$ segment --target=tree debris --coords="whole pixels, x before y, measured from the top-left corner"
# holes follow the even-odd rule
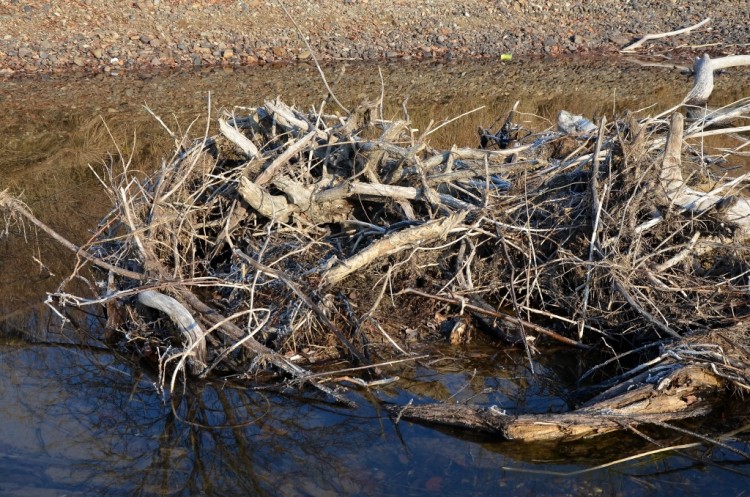
[[[362,385],[380,385],[371,357],[387,361],[410,354],[404,330],[428,327],[439,307],[467,337],[472,326],[531,354],[548,340],[583,349],[660,351],[615,384],[598,386],[610,393],[572,412],[547,416],[505,416],[488,407],[446,405],[393,407],[399,418],[454,424],[532,441],[586,436],[644,422],[663,421],[706,413],[708,396],[727,386],[750,389],[746,337],[741,324],[748,315],[750,260],[750,202],[740,193],[743,179],[716,178],[708,193],[688,184],[685,171],[702,169],[706,157],[693,151],[684,140],[704,132],[702,127],[684,131],[683,116],[675,109],[668,118],[626,115],[595,123],[562,111],[557,130],[525,130],[509,115],[498,132],[481,128],[482,148],[433,149],[424,136],[415,138],[408,120],[385,120],[374,103],[365,103],[344,117],[294,108],[279,100],[219,117],[219,135],[179,141],[173,157],[145,181],[134,180],[124,159],[122,173],[111,167],[103,181],[114,204],[89,243],[79,248],[45,226],[19,201],[2,191],[0,205],[6,215],[26,217],[94,266],[101,283],[92,295],[80,296],[67,285],[76,276],[87,277],[80,266],[53,297],[56,306],[102,306],[120,311],[113,348],[144,358],[173,386],[179,372],[186,378],[273,378],[279,385],[308,384],[345,402],[346,398],[321,383],[319,365],[340,358],[362,367]],[[733,347],[714,342],[719,329]],[[744,128],[726,128],[710,132],[736,133]]]

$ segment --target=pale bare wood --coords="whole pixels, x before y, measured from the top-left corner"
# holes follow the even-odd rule
[[[460,226],[468,212],[464,211],[450,215],[438,220],[429,221],[421,225],[396,232],[377,241],[361,251],[345,260],[333,266],[330,270],[324,271],[324,280],[327,285],[333,285],[378,259],[443,238],[452,230]]]
[[[278,101],[275,102],[265,101],[264,106],[277,122],[289,130],[297,129],[304,132],[309,131],[310,127],[308,122],[298,118],[295,116],[293,111],[286,105]]]
[[[254,181],[257,186],[262,186],[269,182],[280,168],[288,163],[290,159],[296,155],[308,145],[317,134],[314,132],[309,132],[301,138],[290,145],[284,152],[274,159],[270,165],[262,171]]]
[[[240,148],[249,158],[253,158],[259,156],[259,151],[253,142],[243,134],[235,127],[230,125],[225,119],[219,119],[219,127],[221,134],[225,136],[229,140]]]
[[[273,178],[274,185],[284,193],[294,206],[298,212],[306,217],[308,221],[317,224],[340,223],[345,222],[349,217],[353,207],[345,198],[338,198],[327,200],[316,199],[314,196],[315,185],[305,185],[300,182],[284,176]]]
[[[315,195],[315,201],[320,202],[333,201],[339,199],[355,196],[366,196],[384,198],[390,198],[396,200],[411,200],[422,198],[431,201],[432,199],[423,188],[408,187],[392,185],[367,183],[354,181],[352,182],[346,182],[319,192]],[[458,210],[465,210],[475,207],[450,195],[442,193],[438,193],[436,199],[439,203]]]
[[[145,290],[138,294],[138,301],[144,305],[160,311],[167,315],[180,331],[186,345],[185,352],[194,360],[190,364],[192,372],[196,374],[206,367],[207,361],[207,353],[204,333],[200,326],[189,311],[178,301],[172,297],[153,290]]]
[[[714,71],[731,67],[750,65],[750,55],[740,55],[728,56],[715,59],[711,59],[707,53],[701,57],[696,59],[693,66],[694,76],[694,83],[693,87],[684,100],[684,105],[703,106],[707,102],[713,90],[714,84]]]
[[[238,187],[238,192],[245,201],[254,209],[262,215],[277,222],[284,223],[288,223],[290,215],[298,210],[293,204],[289,204],[284,196],[280,195],[272,195],[262,188],[243,176]]]
[[[683,140],[684,118],[680,113],[674,112],[671,118],[670,131],[666,141],[665,151],[659,178],[660,186],[670,201],[682,210],[700,213],[715,207],[726,198],[726,195],[720,195],[714,192],[705,193],[691,188],[686,185],[682,175],[681,164],[681,149]],[[739,240],[747,240],[750,236],[750,199],[743,196],[737,198],[735,204],[722,213],[726,220],[739,226]]]
[[[635,42],[619,50],[624,53],[633,51],[647,41],[669,37],[687,33],[701,27],[712,20],[711,18],[707,18],[702,21],[694,25],[669,32],[653,34],[647,34]]]

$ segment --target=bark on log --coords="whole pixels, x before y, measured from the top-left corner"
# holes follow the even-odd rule
[[[707,366],[674,364],[661,375],[647,375],[645,383],[639,384],[635,379],[622,385],[626,387],[621,394],[568,413],[509,415],[496,406],[485,407],[451,404],[432,404],[401,407],[395,406],[387,408],[394,417],[423,423],[452,426],[500,436],[508,440],[539,441],[570,440],[598,435],[622,429],[626,426],[668,421],[704,415],[710,410],[710,403],[704,398],[704,394],[714,392],[725,383],[712,373]]]

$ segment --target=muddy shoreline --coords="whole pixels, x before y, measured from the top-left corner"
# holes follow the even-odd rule
[[[124,1],[77,1],[75,7],[62,0],[11,0],[0,5],[0,76],[8,77],[73,72],[116,75],[126,71],[215,66],[237,67],[309,60],[315,55],[324,61],[493,59],[507,53],[516,57],[594,54],[609,56],[644,34],[664,32],[685,27],[711,16],[712,20],[706,27],[689,34],[647,43],[641,53],[661,53],[670,57],[708,51],[713,55],[749,53],[750,25],[739,21],[743,13],[737,2],[722,0],[697,4],[678,1],[552,2],[466,0],[458,2],[443,0],[424,0],[416,2],[373,0],[343,0],[314,2],[285,0],[288,16],[278,2],[254,0],[206,0],[189,2],[174,0]],[[301,41],[291,16],[309,41],[310,48]]]

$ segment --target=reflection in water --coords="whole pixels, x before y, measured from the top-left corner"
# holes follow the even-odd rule
[[[543,445],[515,444],[449,431],[443,432],[406,423],[395,424],[361,396],[359,409],[349,410],[310,400],[297,391],[283,395],[222,385],[206,385],[183,394],[173,410],[147,377],[135,377],[133,371],[102,350],[46,345],[6,344],[0,356],[0,462],[0,494],[5,495],[270,495],[299,496],[376,495],[640,495],[646,490],[661,494],[678,486],[685,495],[719,495],[718,490],[704,482],[707,475],[722,479],[721,495],[736,494],[747,486],[744,477],[717,466],[705,466],[697,474],[694,460],[677,456],[648,458],[569,478],[519,473],[505,467],[570,471],[582,469],[650,448],[636,436],[621,434],[587,443]],[[485,394],[490,402],[501,398],[503,389],[476,379],[487,371],[454,373],[448,383],[457,386],[462,375],[463,396]],[[414,366],[405,385],[434,382],[434,370]],[[744,461],[729,453],[713,456],[727,461],[729,470],[749,471]],[[385,400],[422,401],[421,395],[400,388]],[[527,376],[523,368],[508,364],[495,368],[514,380]],[[695,449],[687,454],[698,458],[701,450]]]
[[[577,444],[523,445],[402,423],[396,425],[378,408],[379,402],[476,402],[515,412],[561,411],[573,404],[565,387],[574,383],[581,371],[561,354],[544,354],[550,362],[535,365],[541,375],[530,377],[524,359],[480,345],[467,350],[434,350],[430,362],[408,363],[387,373],[402,380],[375,393],[352,394],[360,407],[351,411],[308,399],[300,392],[261,392],[228,385],[203,385],[171,399],[157,392],[153,381],[105,350],[77,345],[83,340],[77,334],[56,332],[59,326],[39,304],[69,271],[74,258],[45,238],[21,225],[10,225],[11,236],[0,238],[0,338],[0,425],[0,495],[273,495],[296,496],[375,495],[635,495],[679,492],[687,496],[739,494],[748,482],[729,469],[750,472],[734,454],[719,452],[713,458],[729,462],[701,467],[690,458],[670,454],[647,458],[569,478],[513,472],[503,467],[568,471],[583,469],[653,448],[634,435],[620,434]],[[215,107],[255,103],[279,95],[302,106],[319,103],[325,93],[313,67],[298,65],[279,69],[261,68],[235,72],[213,71],[115,79],[8,82],[0,91],[7,112],[0,119],[5,146],[0,157],[1,187],[21,191],[37,215],[76,243],[84,242],[109,205],[87,164],[99,165],[118,144],[123,155],[132,157],[132,170],[152,169],[171,145],[169,138],[140,106],[145,101],[176,131],[183,134],[195,117],[204,114],[209,90]],[[691,82],[671,71],[565,60],[557,64],[385,65],[386,115],[397,116],[406,97],[415,126],[424,129],[431,119],[450,118],[484,103],[488,107],[439,130],[432,137],[433,145],[474,144],[476,125],[488,126],[518,100],[525,119],[537,126],[562,108],[587,115],[655,104],[654,113],[682,99]],[[377,68],[362,64],[332,78],[339,97],[348,103],[377,98],[381,91]],[[747,77],[717,82],[717,105],[750,94]],[[466,354],[457,360],[439,361],[438,354]],[[189,131],[192,137],[204,133],[202,119]],[[89,327],[99,326],[94,316],[84,319]],[[698,447],[686,455],[699,458]]]

